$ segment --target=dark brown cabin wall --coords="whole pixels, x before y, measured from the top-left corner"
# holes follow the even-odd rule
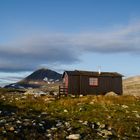
[[[77,94],[81,94],[84,95],[88,94],[89,90],[88,92],[89,88],[88,86],[89,82],[89,78],[88,80],[87,76],[82,75],[84,76],[80,75],[79,78],[79,82],[80,80],[79,85],[79,93]]]
[[[122,78],[120,78],[120,95],[124,94],[123,93],[123,85]]]
[[[120,95],[122,95],[123,91],[122,90],[122,78],[118,77],[114,77],[113,82],[114,80],[114,92]]]
[[[88,84],[89,82],[87,78],[87,76],[81,76],[80,80],[81,78],[81,84],[80,82],[81,86],[81,93],[79,93],[85,95],[88,94],[89,90]]]
[[[112,79],[109,77],[97,77],[98,79],[98,86],[96,88],[97,93],[95,94],[104,94],[109,91],[112,90]]]
[[[93,86],[89,85],[89,78],[93,77],[93,76],[84,76],[82,79],[82,83],[83,91],[86,96],[86,94],[90,94],[97,95],[99,92],[99,86]],[[100,81],[98,77],[94,76],[94,77],[94,78],[98,78],[98,83]],[[100,83],[99,84],[100,86]]]
[[[89,84],[89,80],[90,76],[82,76],[81,79],[81,94],[96,94],[94,95],[100,94],[104,94],[108,92],[113,91],[118,94],[121,94],[122,92],[122,87],[121,83],[122,79],[119,77],[111,78],[113,77],[97,77],[93,76],[96,78],[98,78],[98,86],[90,86]]]
[[[79,94],[79,76],[69,76],[68,80],[69,79],[68,93],[71,94]]]
[[[100,92],[105,93],[113,90],[113,84],[112,77],[100,77],[99,80],[100,81],[99,88],[100,88]]]
[[[89,80],[90,76],[81,76],[81,94],[85,94],[83,95],[90,94],[95,94],[96,95],[98,91],[99,90],[97,86],[93,86],[89,85]],[[92,77],[93,77],[93,76],[92,75]],[[96,77],[95,76],[95,78],[96,78]]]
[[[98,88],[94,86],[90,86],[89,84],[89,80],[90,76],[81,76],[81,94],[85,95],[90,94],[95,94],[95,96],[98,90]],[[92,77],[93,77],[93,76],[92,75]]]
[[[77,95],[81,94],[86,95],[95,95],[104,94],[108,92],[112,91],[120,95],[122,94],[122,76],[110,76],[106,75],[108,76],[96,75],[98,76],[93,75],[89,74],[91,75],[87,75],[81,74],[83,75],[78,74],[74,75],[74,74],[72,75],[68,74],[68,94],[72,94]],[[91,77],[98,78],[98,86],[90,86],[89,83],[89,78]]]
[[[118,94],[122,94],[122,78],[120,77],[100,77],[100,80],[99,84],[100,82],[99,89],[100,87],[100,92],[106,93],[112,91]]]

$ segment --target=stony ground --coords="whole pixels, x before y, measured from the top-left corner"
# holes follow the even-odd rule
[[[140,140],[140,98],[131,96],[112,97],[98,96],[73,97],[69,97],[58,99],[53,98],[53,97],[48,95],[44,96],[31,95],[27,95],[12,92],[8,93],[1,93],[0,96],[0,140],[62,140],[68,139],[93,140],[119,140],[117,139],[124,140]]]

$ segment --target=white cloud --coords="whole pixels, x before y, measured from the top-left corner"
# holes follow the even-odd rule
[[[6,71],[14,71],[31,70],[39,66],[40,65],[44,64],[48,65],[63,64],[67,65],[68,64],[74,63],[80,60],[80,54],[88,52],[99,53],[123,53],[136,54],[140,53],[140,23],[138,20],[137,22],[132,24],[132,23],[128,25],[107,29],[103,31],[86,33],[74,33],[76,34],[54,33],[49,34],[45,33],[41,34],[21,37],[20,36],[16,39],[11,42],[9,42],[6,44],[0,44],[0,70]]]

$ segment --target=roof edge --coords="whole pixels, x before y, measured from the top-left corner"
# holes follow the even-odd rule
[[[88,75],[93,76],[91,75],[96,76],[101,76],[114,77],[123,77],[125,76],[117,72],[101,72],[99,75],[99,72],[95,71],[87,71],[75,70],[73,71],[64,71],[63,76],[62,74],[62,79],[64,76],[66,72],[68,76],[69,75],[74,75],[72,76],[76,75],[74,76],[79,75]]]

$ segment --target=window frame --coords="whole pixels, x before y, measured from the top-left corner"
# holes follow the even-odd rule
[[[97,77],[89,77],[89,86],[94,86],[95,87],[99,86],[99,78]]]

